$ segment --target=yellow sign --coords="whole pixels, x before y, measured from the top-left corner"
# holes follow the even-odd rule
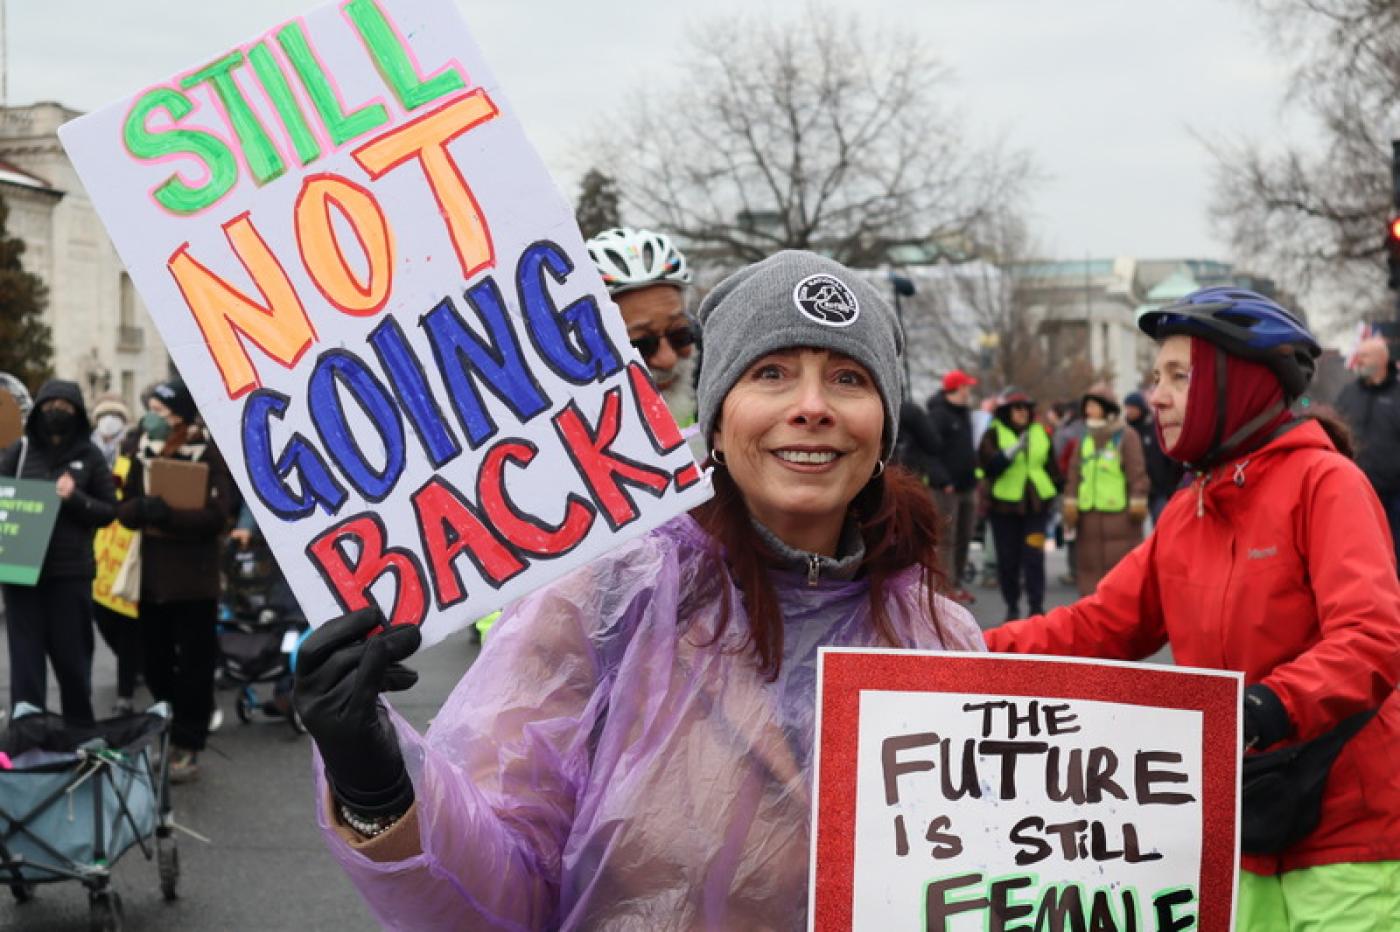
[[[96,574],[93,585],[93,599],[97,603],[127,617],[136,618],[138,614],[138,605],[112,593],[112,587],[131,547],[136,540],[136,533],[115,520],[106,526],[98,530],[94,539],[94,554],[96,562]],[[119,482],[124,481],[130,467],[129,457],[118,456],[113,471]]]

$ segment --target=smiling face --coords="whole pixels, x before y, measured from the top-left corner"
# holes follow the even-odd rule
[[[1191,337],[1179,334],[1168,337],[1159,348],[1152,372],[1152,388],[1149,400],[1160,428],[1166,450],[1171,450],[1180,437],[1184,422],[1190,381],[1191,357]]]
[[[845,355],[807,348],[784,350],[763,356],[747,369],[724,399],[711,447],[720,453],[752,516],[794,549],[834,555],[849,505],[873,475],[880,454],[885,410],[874,379],[863,366]]]

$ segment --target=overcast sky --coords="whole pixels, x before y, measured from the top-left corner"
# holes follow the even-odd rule
[[[1027,207],[1037,239],[1052,256],[1230,257],[1207,219],[1212,160],[1197,138],[1266,138],[1280,131],[1287,61],[1270,51],[1260,24],[1241,0],[1080,0],[1052,4],[1036,0],[827,0],[834,9],[856,9],[917,31],[954,72],[956,101],[967,111],[974,132],[1029,150],[1044,176]],[[575,199],[578,159],[569,152],[595,121],[636,85],[684,80],[680,63],[686,31],[697,19],[761,7],[797,12],[801,0],[618,3],[559,0],[456,0],[527,130],[571,200]],[[318,3],[298,0],[8,0],[8,98],[11,105],[49,99],[86,111],[202,62]]]

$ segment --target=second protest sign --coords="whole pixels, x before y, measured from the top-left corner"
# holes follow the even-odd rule
[[[1236,864],[1240,678],[1237,674],[1062,659],[824,648],[821,659],[811,926],[819,930],[976,929],[1226,930],[1231,927]]]

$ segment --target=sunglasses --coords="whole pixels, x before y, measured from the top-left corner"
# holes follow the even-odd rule
[[[631,340],[631,344],[644,359],[649,359],[657,353],[663,339],[678,353],[683,350],[694,345],[697,341],[697,335],[694,328],[691,324],[687,323],[670,330],[663,335],[656,335],[650,334]]]

